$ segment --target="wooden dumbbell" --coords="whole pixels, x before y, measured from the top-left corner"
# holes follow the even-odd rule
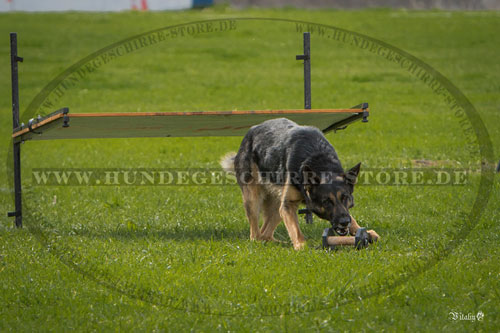
[[[322,237],[323,249],[333,249],[337,246],[353,246],[357,249],[361,249],[367,247],[369,243],[373,242],[371,235],[367,232],[366,228],[359,228],[354,236],[335,236],[335,231],[331,228],[326,228],[323,233]]]

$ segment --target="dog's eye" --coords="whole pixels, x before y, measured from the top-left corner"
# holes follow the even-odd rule
[[[348,205],[349,204],[353,201],[351,197],[352,196],[346,195],[348,194],[343,194],[341,198],[341,200],[344,205]]]
[[[352,196],[346,195],[345,196],[343,199],[344,204],[350,208],[354,207],[354,200]]]
[[[327,198],[328,199],[323,199],[322,203],[324,206],[327,205],[331,204],[331,200]]]

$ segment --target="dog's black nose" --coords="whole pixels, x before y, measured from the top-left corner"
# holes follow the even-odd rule
[[[349,217],[343,217],[339,219],[339,225],[344,228],[348,226],[351,220],[351,218]]]

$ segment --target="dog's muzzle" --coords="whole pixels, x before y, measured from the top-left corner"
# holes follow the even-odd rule
[[[343,217],[336,222],[332,222],[332,227],[338,235],[343,236],[347,235],[349,232],[349,228],[351,220],[350,217]]]

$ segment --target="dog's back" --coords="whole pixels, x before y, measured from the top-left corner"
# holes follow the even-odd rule
[[[332,167],[341,170],[341,166],[334,148],[326,139],[320,130],[314,127],[300,126],[294,122],[284,118],[279,118],[264,122],[251,128],[244,138],[237,154],[234,159],[234,163],[236,174],[248,178],[251,174],[252,165],[256,166],[259,172],[265,172],[276,177],[280,177],[286,172],[299,174],[300,169],[305,162],[310,161],[313,166],[320,169],[326,168],[329,170],[317,170],[321,171],[332,171]],[[276,179],[270,179],[272,183]]]

